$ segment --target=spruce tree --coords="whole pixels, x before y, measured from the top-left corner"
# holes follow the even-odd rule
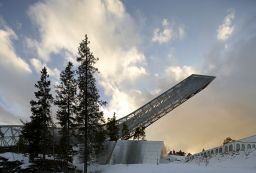
[[[24,124],[22,131],[21,137],[28,145],[28,152],[29,150],[31,160],[39,154],[43,154],[43,158],[45,159],[45,155],[47,151],[47,147],[52,139],[50,134],[49,127],[52,123],[52,119],[50,115],[50,111],[51,105],[53,98],[50,92],[50,83],[49,76],[47,72],[47,69],[44,67],[41,71],[41,77],[39,81],[35,84],[35,88],[38,90],[34,92],[35,96],[35,99],[30,101],[31,107],[31,111],[32,115],[30,117],[31,121]]]
[[[95,76],[98,71],[94,64],[98,61],[98,58],[95,58],[91,51],[90,51],[88,38],[85,34],[85,38],[80,44],[78,51],[79,56],[77,58],[79,65],[77,73],[78,75],[78,102],[79,100],[78,107],[77,118],[76,118],[80,132],[83,134],[84,144],[85,149],[84,150],[84,172],[88,171],[87,170],[87,161],[92,161],[94,155],[98,153],[100,150],[104,141],[104,135],[103,128],[102,124],[104,123],[103,114],[100,110],[100,106],[105,102],[100,101],[100,97],[96,85],[96,81]]]
[[[70,136],[72,133],[73,135],[72,130],[74,126],[74,118],[76,110],[76,86],[75,71],[71,68],[73,68],[73,64],[69,61],[65,69],[65,70],[62,71],[60,75],[60,84],[56,86],[56,98],[54,103],[58,108],[57,115],[56,115],[59,125],[60,123],[61,129],[60,133],[61,135],[60,144],[60,148],[59,148],[63,157],[66,161],[70,161],[69,155],[71,154],[70,151]]]
[[[110,141],[117,141],[119,137],[119,129],[117,123],[115,113],[112,118],[108,118],[108,121],[106,125],[107,129],[107,134],[109,138]]]
[[[121,137],[122,135],[121,139],[124,140],[128,140],[130,137],[129,130],[127,125],[125,122],[122,124],[122,125]]]

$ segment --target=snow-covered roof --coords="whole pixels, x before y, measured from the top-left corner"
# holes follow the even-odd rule
[[[249,142],[251,143],[256,142],[256,135],[252,135],[254,136],[248,136],[250,137],[243,138],[239,140],[236,141]]]

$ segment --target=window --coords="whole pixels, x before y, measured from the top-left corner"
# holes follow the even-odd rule
[[[222,148],[219,148],[219,153],[222,153]]]
[[[245,145],[243,143],[242,146],[241,150],[244,151],[245,151]]]
[[[225,146],[225,153],[229,152],[228,151],[228,146]]]
[[[240,144],[236,144],[236,151],[240,151]]]
[[[231,145],[233,144],[229,145],[229,152],[233,151],[233,145]]]

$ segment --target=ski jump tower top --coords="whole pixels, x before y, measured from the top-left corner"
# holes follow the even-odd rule
[[[118,120],[117,121],[120,131],[120,137],[122,137],[121,131],[124,123],[128,126],[129,136],[124,139],[128,139],[133,136],[133,135],[137,127],[142,127],[146,128],[147,127],[180,105],[193,96],[205,88],[215,77],[211,76],[193,74],[176,85],[166,91],[143,106],[126,116]]]

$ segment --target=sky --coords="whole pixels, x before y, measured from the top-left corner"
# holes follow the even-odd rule
[[[193,153],[221,144],[226,137],[237,139],[256,134],[256,105],[256,79],[255,75],[256,55],[256,1],[250,0],[241,1],[229,0],[196,0],[192,1],[184,0],[161,0],[157,1],[151,0],[122,0],[25,0],[21,1],[9,0],[0,0],[0,124],[20,124],[20,120],[29,121],[30,109],[29,101],[33,99],[34,85],[40,76],[40,71],[43,66],[47,67],[52,83],[52,89],[58,82],[59,74],[65,67],[68,61],[76,64],[77,48],[86,33],[90,41],[90,47],[93,53],[99,60],[96,65],[100,72],[97,77],[99,91],[102,99],[109,103],[104,107],[105,117],[110,117],[115,113],[118,118],[123,117],[152,99],[193,73],[217,76],[215,80],[204,90],[150,126],[146,130],[146,139],[151,140],[163,140],[168,149],[182,150]],[[52,112],[54,118],[54,111],[53,107]]]

